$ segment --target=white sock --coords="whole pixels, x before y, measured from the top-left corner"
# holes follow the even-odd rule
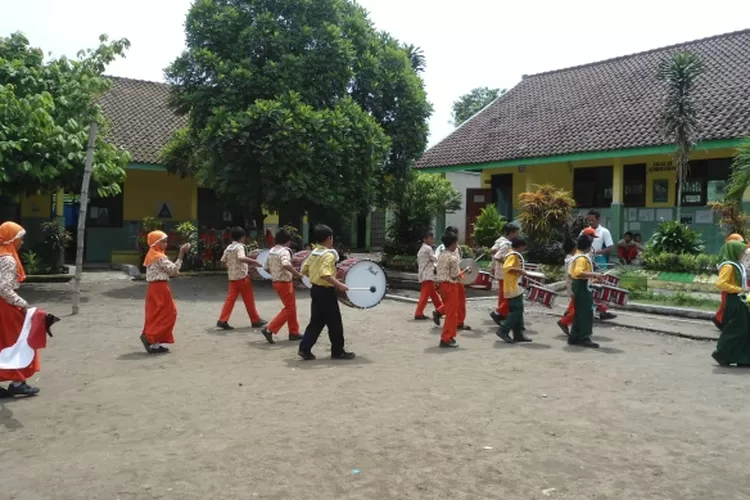
[[[25,382],[23,381],[12,381],[10,385],[14,387],[17,387],[23,384]]]
[[[155,344],[151,344],[150,348],[160,348],[161,346],[161,344],[157,343]]]

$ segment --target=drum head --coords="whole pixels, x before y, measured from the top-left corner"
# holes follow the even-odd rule
[[[262,265],[256,269],[259,275],[264,279],[271,280],[271,275],[263,268],[267,260],[269,253],[269,249],[264,249],[257,255],[256,260]]]
[[[463,284],[468,285],[473,284],[476,280],[479,274],[479,268],[478,263],[473,259],[468,258],[460,260],[459,267],[465,273],[464,277],[461,281]],[[469,271],[465,269],[470,268]]]
[[[544,279],[547,277],[541,272],[531,271],[527,271],[528,275],[528,277],[533,278],[540,279]]]
[[[346,294],[350,302],[356,307],[366,309],[373,307],[380,303],[386,294],[387,286],[387,278],[385,272],[379,265],[372,261],[364,260],[354,263],[345,274],[344,283],[348,288],[366,288],[369,290],[361,291],[347,291]],[[372,287],[376,288],[373,293],[368,289]]]

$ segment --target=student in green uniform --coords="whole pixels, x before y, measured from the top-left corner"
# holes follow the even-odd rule
[[[597,349],[600,345],[592,341],[594,312],[594,304],[590,280],[601,280],[604,275],[594,272],[594,263],[589,255],[593,240],[591,236],[583,234],[577,240],[578,250],[570,265],[571,285],[575,310],[573,323],[567,344]]]
[[[715,285],[727,296],[723,316],[722,332],[712,356],[720,365],[725,366],[735,364],[741,367],[750,367],[750,327],[748,307],[740,294],[747,289],[747,278],[746,271],[741,261],[748,245],[740,241],[729,241],[723,247],[720,254],[721,261],[718,280]]]

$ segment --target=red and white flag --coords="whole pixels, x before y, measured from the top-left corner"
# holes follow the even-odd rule
[[[28,309],[17,340],[15,344],[0,350],[0,369],[5,370],[21,370],[30,366],[34,359],[35,351],[46,347],[48,327],[48,314],[41,310],[33,307]]]

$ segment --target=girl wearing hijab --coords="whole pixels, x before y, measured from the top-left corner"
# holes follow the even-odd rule
[[[722,249],[720,255],[722,262],[719,268],[719,278],[716,285],[725,297],[725,305],[723,313],[722,331],[715,350],[711,356],[722,366],[733,364],[744,367],[750,367],[750,324],[748,306],[740,295],[747,287],[747,277],[745,268],[740,261],[748,247],[743,241],[732,240],[726,243]]]
[[[144,263],[148,285],[145,308],[145,322],[143,332],[140,337],[141,342],[148,353],[153,354],[167,353],[168,349],[161,344],[174,344],[173,330],[176,322],[177,312],[169,285],[169,279],[178,275],[185,254],[190,248],[189,244],[182,245],[179,250],[178,258],[173,264],[165,254],[168,235],[161,231],[153,231],[148,234],[147,239],[149,250],[145,258]]]
[[[13,359],[20,346],[33,350],[33,356],[29,350],[28,365],[20,368],[12,368],[0,369],[0,381],[11,381],[8,390],[0,388],[0,397],[6,397],[20,395],[32,396],[38,393],[40,389],[27,385],[26,380],[41,369],[36,350],[45,346],[46,335],[42,334],[41,342],[31,342],[31,338],[22,346],[18,345],[24,325],[29,304],[15,292],[26,277],[22,263],[18,253],[26,231],[19,225],[13,222],[4,222],[0,227],[0,365],[9,365],[17,367],[17,357]],[[9,354],[7,361],[2,354]]]
[[[726,293],[722,292],[721,297],[721,301],[720,306],[715,315],[713,319],[714,325],[721,331],[723,320],[723,316],[726,300]],[[734,233],[727,236],[726,243],[734,241],[744,241],[743,237],[740,234]],[[743,260],[743,263],[746,267],[746,264]],[[722,263],[725,259],[722,259]]]

